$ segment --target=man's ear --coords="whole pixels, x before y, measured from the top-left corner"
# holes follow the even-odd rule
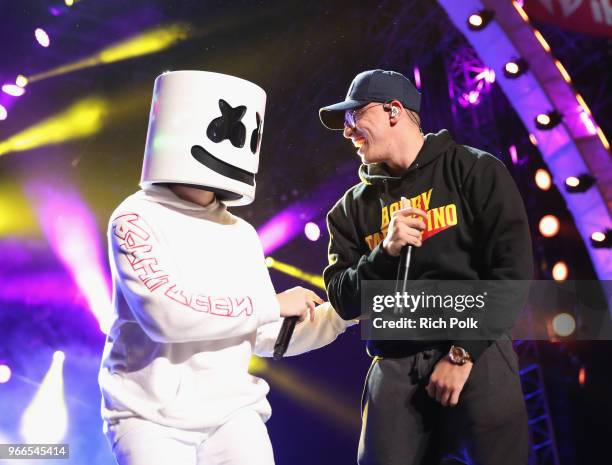
[[[399,101],[393,100],[393,101],[386,103],[384,108],[388,111],[390,116],[391,122],[393,124],[397,123],[397,118],[399,117],[401,113],[402,107],[401,103]]]

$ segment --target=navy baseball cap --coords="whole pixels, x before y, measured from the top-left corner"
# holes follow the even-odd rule
[[[329,129],[338,130],[344,128],[344,111],[361,107],[371,102],[385,103],[391,100],[398,100],[406,108],[416,112],[420,112],[421,95],[415,87],[405,76],[397,72],[377,69],[362,72],[354,78],[344,101],[319,109],[319,116],[323,125]]]

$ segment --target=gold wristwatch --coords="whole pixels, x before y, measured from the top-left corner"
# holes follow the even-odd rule
[[[463,348],[458,346],[452,345],[450,349],[448,354],[448,358],[451,363],[458,365],[463,365],[469,361],[473,361],[472,360],[468,352]]]

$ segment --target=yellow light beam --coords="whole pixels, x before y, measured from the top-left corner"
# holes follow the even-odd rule
[[[266,361],[257,357],[252,357],[249,370],[254,375],[262,375],[276,388],[281,390],[305,405],[315,408],[335,422],[340,424],[344,428],[348,428],[354,431],[358,431],[360,427],[360,419],[357,406],[353,407],[342,402],[339,395],[333,393],[330,389],[306,379],[297,373],[285,367],[271,365]]]
[[[325,285],[322,276],[309,273],[302,270],[296,267],[279,261],[271,257],[266,257],[266,265],[270,268],[272,268],[291,276],[309,283],[324,290],[325,290]]]
[[[0,142],[0,156],[12,152],[31,150],[38,147],[62,143],[66,141],[87,137],[96,133],[100,130],[109,111],[109,104],[105,99],[90,97],[77,102],[66,110],[56,115],[50,117]]]
[[[32,236],[40,233],[37,217],[30,203],[24,193],[20,185],[14,182],[7,180],[0,183],[0,237],[10,235],[25,235]]]
[[[183,24],[178,23],[156,28],[143,32],[143,33],[120,42],[113,44],[97,53],[76,61],[27,77],[28,84],[48,78],[103,64],[111,63],[158,52],[170,47],[179,41],[184,40],[188,37],[188,27]]]

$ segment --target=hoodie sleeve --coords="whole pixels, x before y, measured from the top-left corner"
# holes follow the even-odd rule
[[[501,161],[488,154],[479,156],[465,182],[465,193],[474,213],[475,243],[479,245],[477,266],[480,271],[480,280],[487,280],[487,311],[484,329],[488,338],[494,339],[511,330],[526,301],[528,290],[528,280],[532,280],[533,270],[532,248],[527,216],[521,196],[511,175]],[[475,361],[491,342],[483,339],[469,341],[454,341],[453,343],[466,349]]]
[[[140,209],[139,212],[119,212],[114,215],[109,226],[109,251],[112,273],[118,289],[128,304],[135,318],[149,337],[156,342],[171,343],[218,339],[243,335],[253,332],[261,324],[279,319],[278,301],[269,297],[269,287],[263,284],[259,295],[243,294],[237,282],[234,295],[219,294],[219,286],[214,282],[202,283],[201,288],[188,290],[181,281],[178,265],[156,233],[151,221],[146,220]]]
[[[380,280],[390,277],[389,270],[396,270],[399,262],[399,258],[392,257],[384,252],[380,243],[369,254],[363,254],[359,248],[360,239],[355,228],[355,220],[351,218],[349,200],[351,193],[350,191],[332,208],[327,217],[327,221],[330,238],[328,250],[328,265],[323,274],[328,296],[332,305],[343,319],[349,320],[358,318],[361,314],[361,280]]]
[[[297,355],[320,348],[332,342],[349,327],[357,323],[355,320],[345,321],[341,319],[329,302],[327,302],[316,307],[314,321],[306,320],[296,325],[293,335],[285,356]],[[284,319],[279,320],[281,321],[264,325],[258,328],[254,352],[256,355],[264,357],[272,357],[274,350],[274,346]]]

